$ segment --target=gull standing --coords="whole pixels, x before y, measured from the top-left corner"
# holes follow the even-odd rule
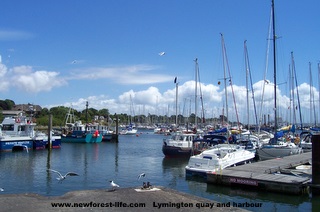
[[[55,178],[61,182],[65,179],[66,179],[67,176],[80,176],[78,174],[73,172],[69,172],[64,175],[63,175],[59,172],[55,170],[51,169],[48,169],[48,171],[50,171],[54,172],[58,174],[58,178]]]
[[[111,180],[112,181],[108,181],[110,182],[110,186],[111,186],[113,191],[115,191],[116,187],[121,187],[119,185],[115,183]]]
[[[141,177],[145,177],[145,173],[141,173],[138,177],[138,179],[139,181]]]

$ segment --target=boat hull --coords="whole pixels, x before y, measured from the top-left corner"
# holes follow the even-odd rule
[[[206,178],[208,172],[217,172],[222,170],[228,167],[243,164],[250,161],[254,159],[255,154],[249,151],[240,148],[233,148],[229,147],[225,148],[226,147],[221,146],[221,148],[214,148],[203,151],[201,154],[190,157],[188,164],[185,168],[186,173],[186,177],[199,176]],[[219,146],[221,145],[216,145]]]
[[[167,157],[190,157],[192,153],[192,148],[171,146],[165,145],[163,145],[162,150],[163,154]]]
[[[92,134],[88,134],[84,136],[62,136],[61,138],[61,142],[70,143],[98,143],[102,142],[102,135],[95,136]]]
[[[267,160],[277,158],[281,158],[283,157],[302,153],[302,149],[299,147],[280,147],[264,146],[264,147],[257,149],[257,153],[259,160]]]
[[[29,150],[33,149],[33,140],[29,139],[25,139],[21,138],[23,139],[13,140],[9,140],[1,139],[0,144],[0,151],[4,152],[8,151],[25,150]]]

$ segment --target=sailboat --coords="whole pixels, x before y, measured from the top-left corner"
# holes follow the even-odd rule
[[[165,156],[168,157],[189,157],[194,153],[193,150],[194,145],[193,141],[197,138],[200,138],[200,134],[202,134],[202,132],[198,129],[197,116],[197,86],[199,73],[198,60],[197,58],[194,60],[195,64],[195,98],[195,126],[193,130],[191,132],[188,128],[185,130],[179,130],[172,135],[171,138],[167,138],[163,139],[162,151]],[[178,88],[177,78],[175,78],[174,82],[176,85],[176,107],[177,109],[177,104]],[[178,126],[177,123],[177,117],[176,120],[176,126]],[[177,110],[176,111],[176,118],[177,116]]]
[[[277,132],[278,127],[277,120],[277,101],[276,88],[277,84],[276,65],[276,42],[275,23],[274,0],[272,0],[272,18],[273,40],[273,48],[274,82],[274,96],[275,94],[274,101],[274,131],[275,133],[274,138],[270,139],[269,143],[267,144],[262,145],[259,149],[256,150],[258,156],[260,160],[266,160],[275,158],[279,158],[295,154],[300,154],[302,151],[301,147],[298,146],[294,144],[291,140],[287,141],[286,140],[283,136],[283,131],[281,131]]]
[[[129,118],[129,123],[125,128],[120,131],[120,135],[136,135],[138,131],[136,128],[134,123],[132,123],[132,116],[134,116],[133,102],[130,94],[130,111],[131,115],[127,118]]]

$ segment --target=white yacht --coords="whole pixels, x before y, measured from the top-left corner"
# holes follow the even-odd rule
[[[261,147],[256,150],[258,156],[260,160],[266,160],[270,159],[279,158],[296,154],[300,154],[303,152],[301,147],[300,147],[296,145],[292,142],[291,141],[287,141],[281,140],[275,138],[270,140],[269,144],[265,144]]]

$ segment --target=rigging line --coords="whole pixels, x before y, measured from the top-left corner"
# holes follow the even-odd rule
[[[300,101],[299,92],[297,78],[296,74],[295,63],[293,55],[293,51],[292,54],[292,66],[294,74],[295,82],[296,89],[297,93],[298,107],[299,111],[300,125],[302,130],[303,125],[302,124],[302,117],[301,110]]]
[[[264,76],[263,80],[262,89],[262,94],[261,98],[260,107],[259,122],[260,120],[258,127],[258,133],[260,133],[260,130],[262,122],[262,109],[264,100],[265,86],[267,81],[266,78],[268,70],[269,53],[270,49],[270,43],[272,20],[272,8],[270,14],[269,27],[268,34],[267,45],[266,60]]]
[[[228,58],[227,57],[225,44],[223,41],[223,47],[225,58],[226,63],[229,77],[230,79],[229,81],[233,97],[233,99],[235,110],[237,120],[237,124],[239,128],[240,126],[239,118],[238,116],[238,112],[237,110],[235,97],[234,93],[232,80],[229,66],[228,62]]]
[[[246,44],[246,41],[245,43],[245,47],[246,61],[248,68],[249,75],[251,87],[252,97],[254,109],[255,116],[256,128],[258,125],[258,120],[255,101],[254,94],[254,92],[252,78],[251,69],[250,67],[249,56]]]
[[[198,70],[197,68],[198,76],[199,87],[200,97],[202,109],[202,123],[205,123],[205,118],[204,109],[203,98],[201,86],[199,67],[199,64],[198,66]]]

